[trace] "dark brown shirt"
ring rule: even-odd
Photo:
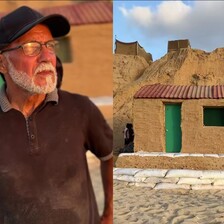
[[[1,107],[0,114],[0,223],[7,224],[99,224],[99,216],[88,169],[86,157],[86,151],[91,150],[99,159],[106,160],[111,158],[112,148],[112,132],[105,121],[102,115],[97,108],[87,97],[62,91],[55,91],[47,96],[45,102],[36,109],[30,117],[26,119],[22,113],[12,108],[3,91],[0,92],[0,103]]]

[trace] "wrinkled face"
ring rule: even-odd
[[[35,56],[29,56],[24,54],[22,48],[21,48],[3,53],[5,57],[6,61],[7,72],[15,84],[32,94],[44,94],[52,92],[55,89],[57,81],[56,68],[56,57],[54,53],[44,45],[42,45],[42,48],[39,54]],[[41,43],[45,43],[53,39],[49,29],[45,26],[40,24],[37,25],[25,34],[13,42],[8,48],[13,48],[25,43],[32,41],[37,41]]]

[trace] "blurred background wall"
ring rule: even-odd
[[[112,60],[112,6],[112,1],[9,1],[0,1],[0,17],[9,12],[23,5],[29,6],[39,11],[43,14],[46,15],[54,13],[58,13],[67,17],[71,25],[71,30],[68,36],[59,40],[60,42],[60,48],[58,54],[62,61],[63,62],[64,74],[62,85],[62,89],[72,92],[87,95],[97,104],[112,125]]]

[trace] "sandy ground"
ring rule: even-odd
[[[101,215],[104,207],[104,196],[103,191],[102,182],[100,174],[100,161],[90,152],[87,153],[87,157],[90,173],[94,190],[96,196],[96,200],[98,205],[99,212]],[[112,117],[112,113],[113,109],[112,105],[110,106],[102,106],[99,108],[106,119],[111,128],[112,126],[112,121],[113,121]]]
[[[101,214],[102,214],[104,203],[104,197],[102,183],[100,173],[100,162],[92,153],[88,152],[87,155],[88,163],[91,177],[94,190],[98,207],[100,215]]]
[[[126,186],[125,182],[114,181],[114,224],[128,223],[129,224],[135,223],[136,224],[224,224],[224,207],[223,203],[224,197],[224,190],[197,190],[193,191],[185,190],[150,190],[144,187]]]

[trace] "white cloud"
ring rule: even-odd
[[[138,31],[144,35],[144,38],[158,39],[162,37],[167,37],[169,40],[173,38],[178,39],[189,39],[193,48],[198,48],[204,50],[210,51],[218,47],[224,47],[224,27],[223,23],[224,19],[224,15],[223,11],[224,7],[224,1],[194,1],[191,5],[187,5],[184,1],[161,1],[155,10],[151,9],[149,1],[149,6],[145,7],[134,6],[130,9],[123,7],[120,10],[130,26],[135,26]]]
[[[130,13],[129,12],[125,7],[119,7],[119,9],[123,15],[123,16],[128,17]]]
[[[141,27],[142,27],[146,28],[148,25],[152,20],[152,13],[149,7],[144,7],[136,6],[129,10],[125,9],[127,8],[121,7],[119,8],[123,15],[131,22],[132,22],[137,25]]]
[[[162,2],[158,7],[158,11],[155,13],[158,18],[158,20],[162,23],[166,24],[168,26],[179,23],[185,20],[191,11],[191,7],[187,5],[180,1],[165,1],[167,2]]]

